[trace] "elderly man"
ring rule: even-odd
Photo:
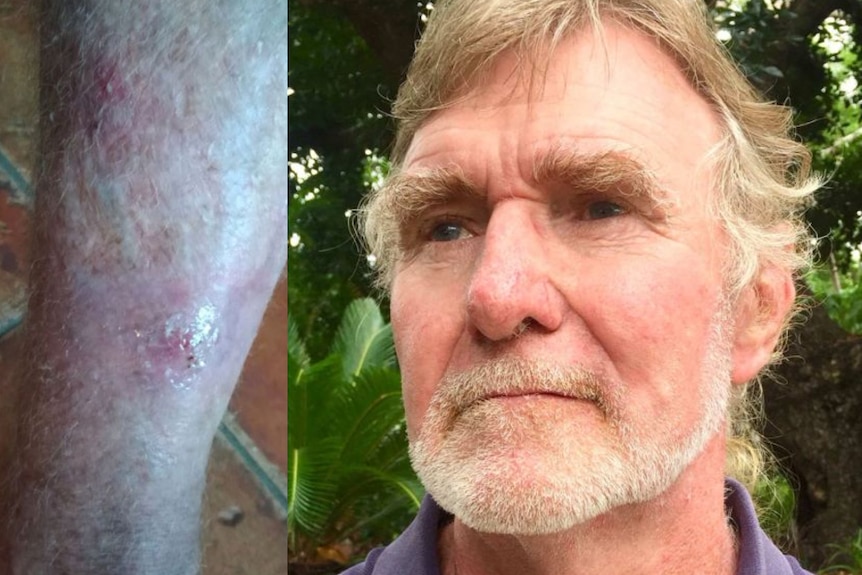
[[[412,461],[429,494],[412,526],[397,540],[348,572],[355,574],[470,575],[608,573],[803,574],[796,560],[782,555],[760,529],[746,488],[755,481],[759,465],[746,428],[746,388],[772,360],[795,301],[793,275],[809,258],[800,209],[819,183],[807,176],[808,153],[788,136],[788,110],[760,101],[717,42],[699,1],[689,0],[535,0],[437,2],[393,111],[400,122],[395,145],[393,175],[366,207],[366,234],[391,294],[391,316],[401,365]]]

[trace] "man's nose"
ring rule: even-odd
[[[564,299],[553,283],[549,264],[547,239],[538,231],[528,215],[514,206],[498,206],[490,220],[484,238],[482,253],[472,275],[467,294],[467,312],[470,322],[481,335],[492,341],[505,340],[519,334],[526,328],[552,332],[559,327],[564,313]]]

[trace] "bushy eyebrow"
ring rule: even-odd
[[[399,173],[390,178],[384,186],[389,189],[384,192],[393,197],[393,201],[399,209],[409,214],[420,213],[431,207],[459,198],[474,199],[480,199],[484,197],[484,193],[479,190],[464,177],[460,169],[455,166],[427,168],[408,173]]]
[[[384,200],[385,213],[394,220],[400,233],[403,237],[406,228],[430,209],[456,201],[484,201],[485,194],[467,180],[456,166],[445,167],[425,168],[409,172],[401,172],[390,176],[379,193]]]
[[[534,163],[533,177],[537,185],[544,186],[557,183],[579,192],[593,192],[603,194],[613,194],[636,204],[642,203],[653,213],[666,215],[666,210],[672,203],[669,195],[657,182],[651,172],[639,161],[627,153],[620,151],[608,151],[596,153],[585,153],[571,148],[555,147],[538,155]]]
[[[671,202],[668,195],[657,183],[649,170],[640,162],[627,153],[619,151],[608,151],[597,153],[586,153],[559,145],[537,155],[533,165],[533,179],[536,186],[562,185],[574,192],[588,192],[613,195],[635,204],[642,204],[659,219],[666,218],[666,209]],[[383,212],[395,225],[403,239],[410,226],[428,210],[458,201],[485,202],[486,191],[471,184],[456,165],[399,172],[390,176],[378,193],[383,201]]]

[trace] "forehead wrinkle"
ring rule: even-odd
[[[615,192],[623,197],[634,201],[641,200],[648,202],[651,208],[664,210],[673,203],[668,193],[658,183],[650,170],[641,162],[625,152],[612,150],[596,153],[586,153],[560,146],[555,146],[549,150],[538,154],[533,163],[533,178],[538,185],[554,183],[567,185],[576,190],[600,192]]]

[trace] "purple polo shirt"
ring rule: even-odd
[[[437,543],[438,525],[447,518],[447,514],[427,494],[415,519],[407,529],[390,545],[372,550],[364,562],[356,565],[346,571],[341,575],[440,575],[437,553]],[[812,575],[807,571],[803,570],[796,559],[783,554],[760,528],[751,499],[744,487],[731,479],[727,479],[725,505],[736,528],[739,548],[739,558],[737,575]]]

